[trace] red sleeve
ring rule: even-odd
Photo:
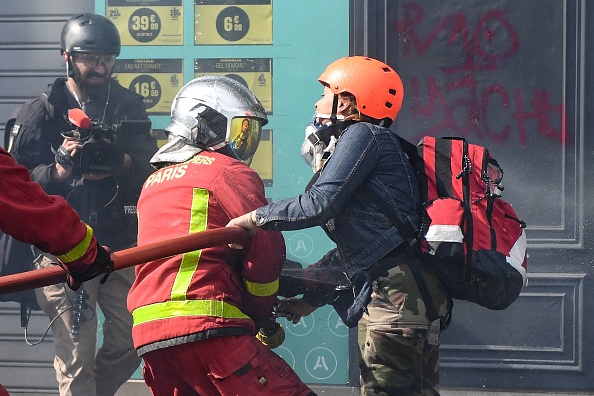
[[[4,232],[21,241],[32,244],[44,251],[56,255],[60,255],[69,251],[85,238],[87,231],[86,225],[82,222],[77,214],[62,197],[47,195],[38,183],[32,182],[27,168],[16,164],[12,156],[5,150],[0,147],[0,229]]]
[[[278,289],[280,273],[285,259],[285,243],[281,232],[259,230],[251,239],[251,243],[243,258],[243,271],[242,275],[245,287],[243,312],[254,318],[264,317],[269,315],[276,300]],[[263,184],[257,173],[242,163],[237,166],[231,166],[226,169],[223,174],[224,183],[220,183],[217,188],[219,200],[230,219],[237,217],[267,204],[265,197]]]

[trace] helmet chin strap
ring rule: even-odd
[[[66,65],[67,71],[67,75],[69,78],[73,78],[74,74],[73,66],[72,63],[71,58],[71,54],[67,52],[66,51],[67,57]]]
[[[338,101],[339,95],[337,94],[335,94],[333,98],[332,112],[331,113],[330,120],[333,125],[336,124],[337,120],[337,115]]]
[[[307,138],[313,143],[311,144],[317,144],[318,141],[324,142],[327,147],[331,139],[331,135],[338,139],[342,134],[347,127],[356,122],[349,119],[349,121],[345,121],[341,118],[340,122],[338,122],[338,114],[337,116],[339,94],[334,94],[333,100],[332,111],[330,117],[330,124],[327,124],[325,128],[309,135]]]

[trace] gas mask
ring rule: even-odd
[[[314,173],[320,170],[331,155],[334,149],[337,139],[335,135],[336,129],[333,124],[329,121],[325,124],[318,123],[315,119],[330,118],[330,114],[323,114],[315,112],[305,130],[305,139],[301,148],[301,155],[303,159],[312,169]],[[345,116],[337,115],[337,120],[343,120]]]

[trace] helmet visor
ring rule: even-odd
[[[250,164],[252,158],[255,153],[259,143],[263,124],[261,119],[252,117],[236,117],[231,120],[229,139],[229,144],[238,158],[248,164]]]

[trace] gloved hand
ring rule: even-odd
[[[67,272],[67,282],[69,287],[74,291],[78,290],[83,282],[90,280],[104,273],[105,274],[100,283],[103,284],[109,275],[114,269],[114,263],[110,256],[111,252],[108,247],[97,245],[97,253],[95,259],[88,269],[82,272],[74,271],[66,266],[61,261],[60,264]]]
[[[264,345],[270,349],[276,348],[284,342],[285,338],[285,333],[284,329],[278,321],[274,320],[273,323],[271,319],[272,325],[268,325],[268,323],[266,327],[261,327],[259,331],[256,335],[256,338]]]
[[[56,151],[55,154],[55,162],[65,167],[69,167],[73,166],[73,159],[70,153],[65,147],[61,145]]]

